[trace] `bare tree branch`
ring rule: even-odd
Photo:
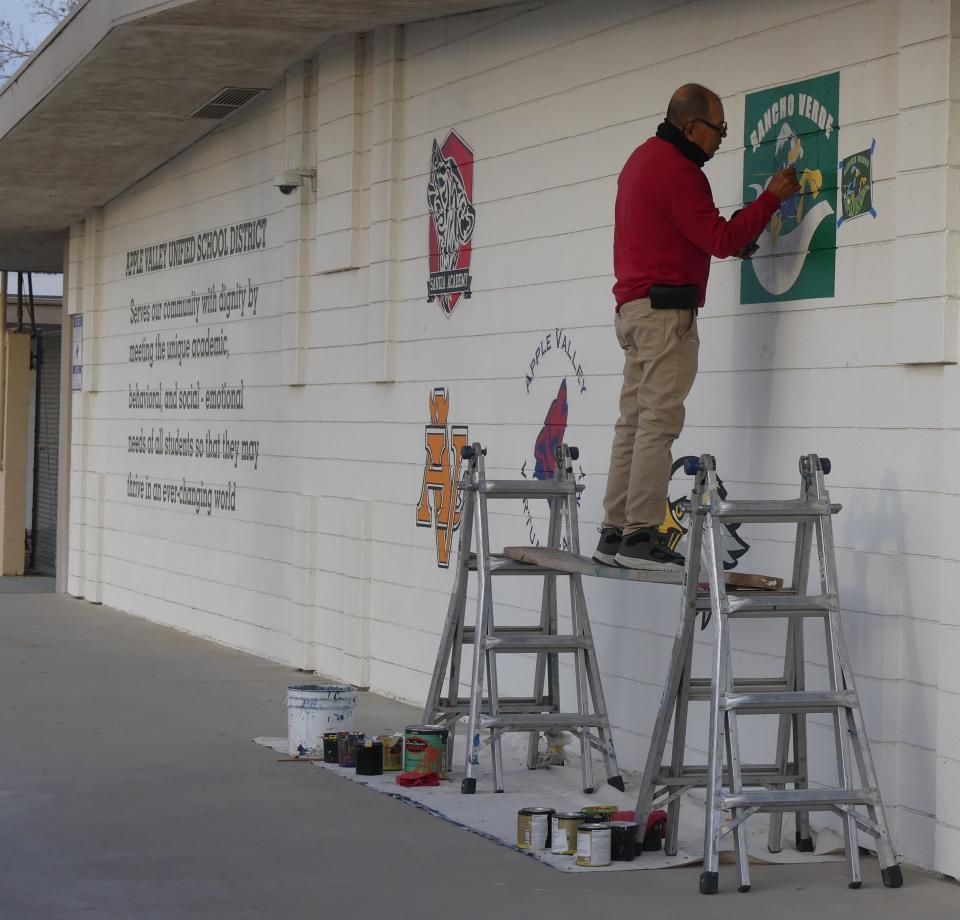
[[[0,18],[0,79],[7,79],[32,52],[33,47],[27,40],[22,29],[16,29],[6,20]]]
[[[30,5],[32,9],[30,14],[32,19],[37,20],[44,19],[56,24],[81,2],[81,0],[31,0]]]
[[[15,28],[9,19],[0,17],[0,81],[7,79],[33,51],[35,46],[28,40],[21,28]],[[83,0],[29,0],[29,14],[34,21],[48,21],[54,26],[80,4]]]

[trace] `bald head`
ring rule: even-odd
[[[667,121],[682,131],[693,119],[709,119],[711,106],[715,106],[721,101],[716,93],[699,84],[691,83],[682,86],[675,91],[670,100],[667,110]]]

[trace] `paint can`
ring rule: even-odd
[[[637,842],[638,826],[636,822],[626,821],[612,821],[609,825],[611,829],[611,861],[633,861],[638,849]]]
[[[552,819],[555,813],[554,809],[543,807],[528,807],[519,809],[517,820],[517,845],[520,849],[531,850],[539,850],[551,848],[551,831]]]
[[[447,728],[435,725],[411,725],[406,728],[404,735],[403,769],[407,772],[424,773],[435,772],[443,779],[447,779],[447,747],[449,732]]]
[[[336,731],[350,731],[353,727],[353,714],[357,700],[357,689],[343,685],[326,685],[313,684],[287,687],[288,749],[291,756],[318,753],[322,750],[322,737],[325,732]]]
[[[569,813],[557,813],[552,816],[551,823],[551,852],[556,855],[575,855],[577,844],[577,832],[580,826],[586,822],[586,818],[582,812],[571,812]]]
[[[325,763],[332,764],[338,764],[338,732],[325,732],[322,737],[323,751],[323,759]]]
[[[588,823],[602,823],[609,822],[618,810],[616,806],[608,805],[600,805],[596,806],[586,806],[581,809]]]
[[[381,741],[383,754],[382,766],[383,772],[398,772],[403,770],[404,738],[402,734],[378,735],[376,740]]]
[[[576,865],[593,868],[611,865],[611,828],[609,823],[592,823],[582,825],[578,828],[577,835]]]
[[[383,774],[383,743],[373,739],[366,739],[356,744],[356,775],[375,776]]]
[[[357,743],[363,741],[364,737],[364,733],[343,731],[338,733],[338,760],[337,762],[340,767],[355,767],[356,763],[356,749]]]

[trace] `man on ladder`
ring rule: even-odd
[[[671,446],[683,428],[684,402],[696,376],[699,343],[696,316],[704,302],[711,257],[751,256],[751,245],[783,202],[800,191],[793,167],[776,173],[761,196],[728,221],[720,217],[702,167],[716,152],[727,132],[722,101],[715,93],[696,83],[677,88],[656,134],[633,152],[619,176],[615,215],[614,254],[616,313],[614,328],[625,357],[619,419],[615,428],[599,543],[593,557],[596,562],[638,569],[660,569],[683,565],[683,557],[667,548],[658,525],[663,519],[671,466]]]

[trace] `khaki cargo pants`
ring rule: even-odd
[[[672,444],[682,431],[685,416],[684,403],[697,374],[699,342],[695,310],[653,310],[647,298],[624,303],[615,318],[615,332],[625,355],[619,419],[616,423],[604,507],[603,526],[621,527],[626,535],[646,526],[659,526],[664,520],[670,473]]]

